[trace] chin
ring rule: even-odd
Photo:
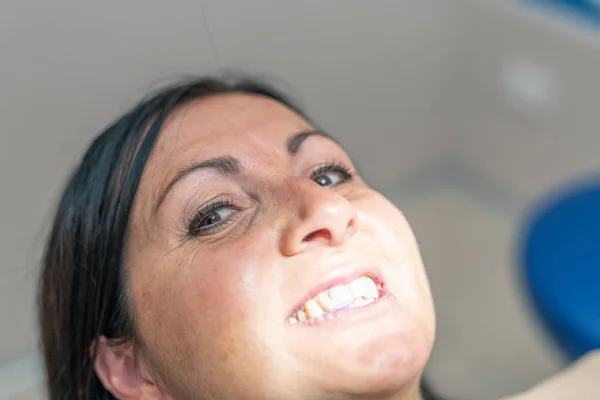
[[[311,347],[316,357],[311,360],[312,371],[316,371],[316,376],[313,376],[326,391],[342,398],[386,398],[418,390],[420,377],[431,352],[432,342],[420,327],[399,311],[386,318],[382,318],[378,321],[372,321],[370,325],[363,330],[355,325],[354,329],[346,327],[344,335],[337,332],[329,332],[320,344]]]
[[[378,341],[364,347],[354,355],[355,359],[350,363],[354,367],[350,370],[345,368],[345,377],[340,376],[337,392],[346,394],[350,396],[374,398],[385,397],[413,390],[418,386],[420,377],[429,357],[431,347],[423,337],[416,337],[399,332],[385,337],[380,337]]]

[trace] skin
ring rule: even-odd
[[[287,148],[290,137],[314,129],[308,122],[284,106],[268,98],[244,94],[226,94],[194,101],[174,111],[166,122],[143,175],[130,220],[128,251],[128,269],[133,307],[140,336],[140,353],[134,358],[131,344],[115,346],[103,338],[95,365],[100,380],[118,399],[360,399],[364,398],[419,399],[418,383],[434,342],[435,320],[429,287],[416,240],[402,213],[358,176],[347,153],[332,140],[318,135],[309,136],[292,155]],[[364,308],[340,313],[334,320],[312,326],[287,323],[287,318],[314,287],[328,277],[350,277],[362,268],[379,270],[391,295]],[[234,204],[216,212],[226,223],[216,230],[193,237],[187,234],[188,222],[209,203],[226,198]],[[239,159],[243,172],[226,174],[207,168],[188,173],[164,192],[176,175],[191,165],[221,155]],[[339,185],[320,185],[311,178],[312,170],[333,161],[348,168],[355,177]],[[333,182],[341,180],[338,172],[326,172],[325,177]]]

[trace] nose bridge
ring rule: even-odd
[[[282,236],[282,252],[286,255],[294,255],[308,248],[316,245],[337,246],[342,244],[355,233],[355,214],[352,206],[346,198],[330,188],[322,187],[309,179],[294,177],[290,177],[286,182],[284,188],[285,194],[282,198],[288,216]]]
[[[286,182],[286,194],[287,202],[294,208],[298,217],[305,220],[320,216],[323,218],[333,217],[341,212],[348,202],[344,197],[331,189],[322,187],[311,180],[298,177],[290,177]]]

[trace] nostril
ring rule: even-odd
[[[356,233],[358,229],[355,218],[352,218],[348,223],[347,228],[348,233],[349,231],[350,236],[352,236]]]
[[[315,239],[322,238],[326,240],[330,240],[331,238],[331,233],[326,229],[321,229],[310,233],[303,238],[303,242],[309,242]]]

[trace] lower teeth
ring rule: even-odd
[[[333,312],[342,311],[340,310],[356,308],[367,305],[375,301],[375,298],[369,298],[363,297],[354,299],[351,303],[346,306],[339,308],[334,309]],[[291,323],[296,323],[309,321],[315,319],[319,318],[307,318],[305,311],[298,311],[294,316],[287,321]],[[329,313],[325,313],[324,315],[331,314]]]

